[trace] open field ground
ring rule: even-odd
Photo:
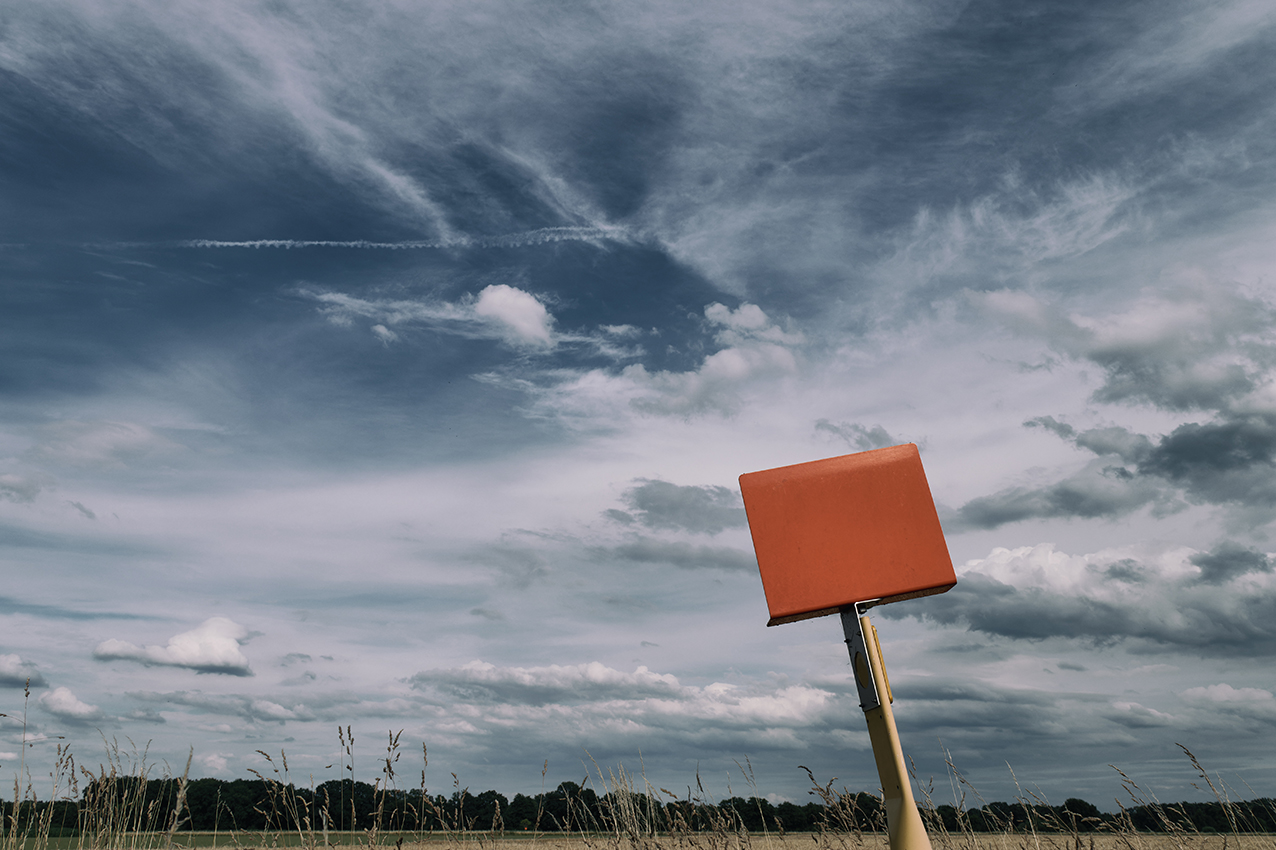
[[[329,833],[326,847],[391,847],[401,850],[464,848],[472,850],[661,850],[887,850],[887,835],[878,833],[708,833],[630,837],[607,834],[538,835],[533,833],[383,833],[370,840],[366,833]],[[1007,833],[963,835],[931,834],[935,850],[1276,850],[1276,834],[1211,835],[1128,833],[1105,834]],[[290,834],[250,832],[180,833],[169,845],[167,835],[123,835],[117,850],[144,850],[148,848],[237,848],[241,850],[283,847],[324,847],[324,838]],[[29,842],[23,850],[82,850],[93,845],[76,836]]]

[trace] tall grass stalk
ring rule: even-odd
[[[798,837],[777,820],[769,823],[750,760],[736,763],[751,795],[741,810],[739,797],[715,802],[707,792],[699,772],[683,794],[652,786],[642,764],[636,774],[621,765],[604,769],[589,754],[583,782],[560,784],[553,814],[546,808],[546,761],[534,820],[520,847],[535,850],[540,842],[571,840],[586,850],[753,850],[759,842],[767,850],[784,850],[789,841],[812,841],[816,850],[875,850],[887,847],[882,797],[836,789],[836,778],[822,782],[805,766],[812,794],[821,804],[814,833]],[[1195,825],[1185,804],[1164,804],[1117,768],[1125,798],[1115,816],[1087,817],[1072,807],[1052,807],[1038,791],[1023,788],[1008,764],[1017,794],[1012,804],[988,804],[943,751],[953,804],[936,804],[934,778],[922,783],[911,768],[921,811],[936,850],[1097,850],[1156,850],[1276,850],[1276,837],[1259,833],[1261,819],[1276,814],[1274,802],[1262,800],[1260,809],[1238,801],[1238,795],[1219,777],[1209,774],[1188,747],[1181,749],[1227,821],[1225,834],[1206,833]],[[397,783],[401,733],[389,732],[371,800],[355,805],[354,737],[350,726],[339,728],[341,782],[316,788],[311,774],[308,789],[293,782],[286,751],[275,757],[259,749],[266,766],[248,771],[264,784],[265,797],[255,811],[264,818],[265,831],[232,829],[229,836],[236,848],[295,846],[316,850],[345,842],[330,833],[331,815],[349,812],[351,829],[343,837],[367,848],[383,846],[397,833],[394,849],[431,842],[489,850],[491,843],[508,839],[499,797],[490,823],[480,823],[466,810],[470,792],[453,773],[451,798],[427,793],[428,752],[423,743],[420,792],[400,793]],[[179,779],[148,784],[155,769],[146,748],[103,738],[107,758],[95,772],[77,764],[68,747],[57,742],[48,801],[39,801],[25,757],[28,742],[24,701],[23,753],[14,782],[14,803],[6,806],[0,850],[167,850],[192,845],[192,813],[186,799],[193,747]],[[76,811],[74,827],[55,822],[55,812]],[[1145,824],[1150,816],[1155,832],[1140,831],[1135,815]],[[213,822],[216,844],[221,804],[219,796]]]

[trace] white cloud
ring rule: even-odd
[[[1136,702],[1128,701],[1117,701],[1112,704],[1113,711],[1107,715],[1108,719],[1128,727],[1138,728],[1171,725],[1175,718],[1170,714],[1146,707]]]
[[[46,682],[33,663],[24,660],[17,654],[0,655],[0,687],[7,687],[20,688],[25,686],[29,679],[31,687],[44,687]]]
[[[1014,549],[996,548],[985,558],[971,560],[958,567],[958,585],[952,590],[921,605],[883,608],[884,618],[916,616],[941,623],[966,623],[972,630],[1014,638],[1069,638],[1103,644],[1127,640],[1144,651],[1173,651],[1187,649],[1214,654],[1265,656],[1276,654],[1276,572],[1238,571],[1215,582],[1202,581],[1201,552],[1189,547],[1146,544],[1108,549],[1085,555],[1070,555],[1047,543]]]
[[[67,687],[59,687],[41,695],[39,702],[42,708],[51,714],[65,720],[87,722],[103,719],[104,715],[99,707],[81,702]]]
[[[741,331],[756,331],[767,327],[770,323],[765,313],[756,304],[744,303],[734,311],[722,304],[715,302],[705,307],[705,316],[711,321]]]
[[[556,417],[582,415],[590,419],[612,421],[627,408],[640,413],[681,416],[709,413],[728,415],[740,409],[750,395],[799,372],[799,361],[793,350],[805,342],[803,334],[782,329],[756,305],[746,303],[734,310],[714,301],[703,310],[707,321],[718,328],[714,339],[723,348],[705,357],[696,369],[685,371],[650,371],[640,363],[627,366],[619,374],[598,369],[570,374],[547,389],[524,386],[537,396],[536,410],[539,414]]]
[[[417,674],[410,680],[414,687],[438,686],[467,693],[518,702],[542,703],[561,700],[576,701],[603,698],[629,699],[650,696],[671,696],[679,693],[681,688],[676,676],[655,674],[642,665],[632,673],[625,673],[597,662],[568,666],[552,665],[541,667],[501,667],[476,659],[456,669],[429,671]]]
[[[553,319],[540,301],[530,294],[505,284],[488,285],[481,291],[473,308],[476,315],[494,324],[499,330],[503,338],[512,345],[538,348],[548,348],[554,345],[552,326]]]
[[[250,634],[246,628],[226,618],[214,617],[205,621],[198,627],[170,638],[165,646],[139,646],[117,639],[109,639],[99,644],[92,653],[97,660],[131,660],[147,665],[179,667],[191,669],[201,673],[218,673],[240,676],[253,676],[248,660],[240,650],[240,646],[248,641]]]
[[[530,293],[506,284],[494,284],[486,287],[475,296],[455,302],[402,299],[365,299],[342,293],[301,288],[298,293],[321,303],[322,313],[335,324],[349,327],[357,317],[373,320],[370,330],[383,344],[399,340],[395,327],[423,326],[432,330],[464,337],[498,339],[516,348],[534,350],[548,350],[557,344],[559,337],[553,330],[554,320],[542,302]]]
[[[1059,306],[1021,291],[1001,290],[970,296],[974,301],[1016,331],[1042,339],[1058,352],[1099,365],[1106,373],[1106,382],[1094,395],[1100,401],[1148,402],[1170,410],[1250,408],[1272,411],[1261,390],[1272,385],[1271,363],[1276,359],[1276,348],[1268,332],[1276,312],[1268,301],[1246,295],[1235,288],[1188,276],[1169,287],[1143,293],[1123,310],[1096,317],[1066,312]]]
[[[1228,724],[1229,717],[1251,724],[1271,725],[1276,723],[1276,697],[1269,691],[1261,688],[1247,687],[1235,688],[1225,683],[1217,683],[1212,685],[1190,688],[1180,693],[1181,700],[1205,716],[1204,722]]]
[[[233,754],[210,753],[199,756],[198,762],[210,773],[224,773],[228,771],[228,763],[227,758]]]
[[[809,685],[780,685],[760,681],[746,686],[720,682],[699,686],[683,685],[671,674],[658,674],[641,665],[631,674],[594,662],[573,666],[503,667],[476,660],[458,669],[425,671],[410,679],[415,688],[447,694],[446,707],[457,701],[483,706],[484,714],[505,724],[532,725],[544,721],[557,725],[567,720],[581,731],[623,726],[631,733],[639,728],[677,728],[679,735],[700,735],[706,723],[736,732],[748,728],[760,733],[798,728],[822,722],[836,695]]]

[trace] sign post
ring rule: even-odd
[[[770,613],[768,626],[839,613],[861,705],[864,710],[882,790],[891,850],[930,850],[930,843],[916,806],[891,707],[893,701],[877,634],[866,613],[877,605],[944,592],[955,585],[956,578],[916,445],[909,444],[741,475],[740,485]]]

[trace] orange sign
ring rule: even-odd
[[[857,602],[876,600],[888,602],[945,592],[957,581],[916,445],[908,444],[740,475],[739,480],[771,618],[769,626],[830,614]]]

